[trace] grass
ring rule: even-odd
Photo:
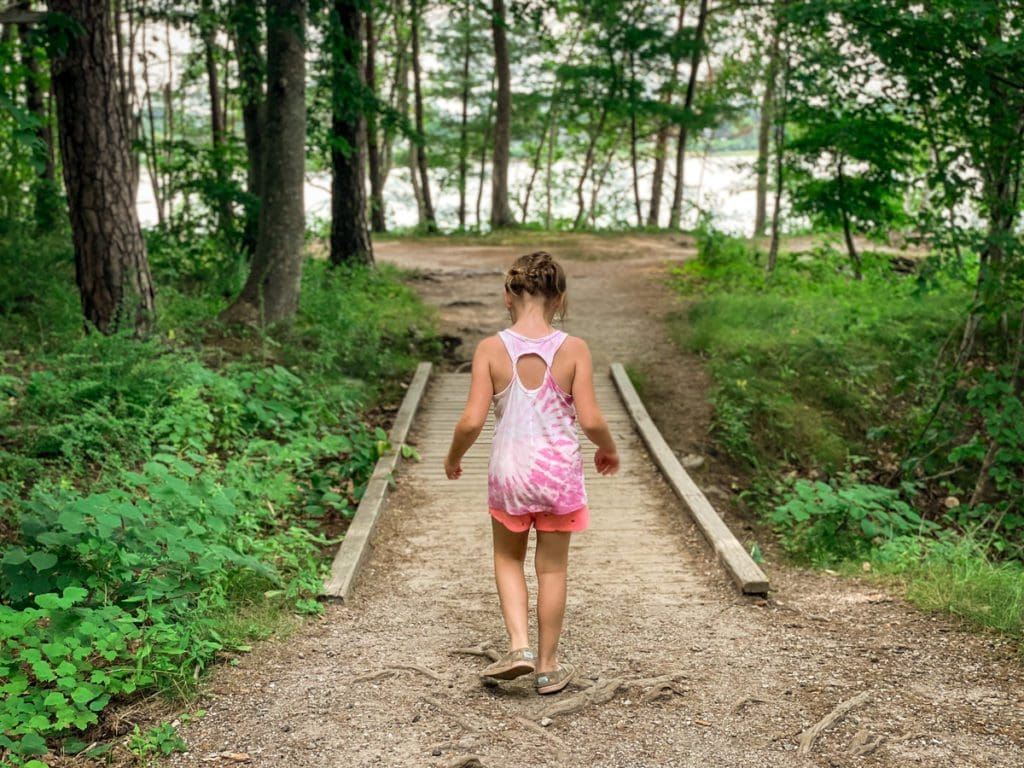
[[[970,521],[1011,517],[939,503],[948,494],[959,495],[952,472],[941,472],[946,480],[930,481],[906,462],[908,455],[924,449],[914,443],[942,382],[935,365],[940,349],[959,326],[970,299],[969,276],[934,270],[926,259],[917,275],[905,276],[890,269],[887,255],[864,253],[864,281],[853,280],[845,258],[823,246],[798,254],[782,253],[774,275],[766,276],[760,256],[746,241],[705,230],[698,233],[699,258],[674,271],[675,284],[688,298],[689,316],[669,318],[669,330],[677,343],[704,356],[713,379],[714,437],[738,469],[750,475],[748,498],[754,509],[772,521],[787,551],[798,560],[841,567],[845,558],[856,573],[867,559],[875,572],[895,582],[916,605],[958,616],[975,626],[993,629],[1024,642],[1024,563],[1005,556],[1020,549],[1011,532],[982,531]],[[946,413],[948,437],[976,418],[962,408]],[[819,478],[815,486],[828,505],[808,495],[809,481],[779,482],[780,477]],[[952,444],[943,454],[940,443],[931,460],[951,463]],[[906,536],[894,523],[901,520],[918,531]],[[889,489],[876,484],[894,476],[903,480]]]

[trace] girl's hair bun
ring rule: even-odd
[[[518,257],[506,273],[505,289],[517,296],[527,293],[533,296],[541,296],[551,303],[560,299],[564,310],[564,295],[566,291],[566,277],[563,269],[548,252],[541,251]]]

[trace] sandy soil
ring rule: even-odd
[[[200,704],[209,714],[182,729],[192,751],[166,761],[175,766],[246,764],[264,766],[705,766],[1024,766],[1024,669],[1009,642],[965,631],[948,619],[924,614],[872,584],[791,568],[770,556],[765,566],[775,590],[768,601],[739,597],[651,468],[638,461],[624,476],[621,494],[632,490],[642,528],[604,529],[589,547],[581,536],[580,571],[571,592],[563,648],[588,680],[553,700],[535,697],[527,682],[489,689],[475,678],[483,659],[452,652],[458,647],[503,640],[488,564],[485,524],[446,533],[446,513],[469,504],[462,496],[446,497],[431,459],[456,406],[435,399],[414,432],[426,460],[400,477],[371,559],[351,604],[329,606],[325,615],[282,642],[268,642],[209,677]],[[761,534],[731,513],[732,476],[707,453],[707,378],[698,360],[681,353],[667,338],[664,319],[680,307],[665,281],[668,266],[692,255],[683,242],[669,237],[580,238],[563,255],[571,284],[569,330],[588,339],[599,367],[617,359],[643,374],[648,406],[674,449],[708,459],[696,475],[744,541]],[[389,242],[378,247],[378,258],[414,270],[413,284],[439,311],[443,330],[450,338],[452,369],[469,358],[476,341],[502,327],[501,270],[520,249]],[[590,681],[611,695],[541,726],[546,707],[580,693]],[[852,707],[821,732],[806,755],[798,755],[801,735],[845,701]],[[639,549],[646,553],[642,570],[631,559]]]

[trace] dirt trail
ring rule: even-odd
[[[183,729],[192,751],[169,759],[169,765],[232,764],[213,753],[246,753],[257,766],[466,766],[475,754],[483,766],[704,766],[1024,766],[1024,670],[1007,642],[962,631],[949,621],[921,613],[871,586],[771,563],[765,565],[776,591],[767,603],[737,596],[674,499],[640,453],[606,382],[600,393],[630,461],[610,484],[592,482],[593,530],[576,538],[563,653],[610,697],[539,726],[542,710],[582,689],[540,700],[525,681],[498,689],[480,686],[475,673],[484,660],[451,651],[503,638],[490,570],[482,487],[441,481],[440,452],[455,418],[464,377],[439,376],[413,433],[424,461],[403,471],[352,603],[329,606],[325,617],[282,643],[269,642],[211,676],[203,703],[208,715]],[[703,396],[708,384],[698,362],[679,353],[665,335],[664,317],[678,308],[664,282],[667,262],[688,255],[671,238],[581,238],[566,260],[571,292],[569,330],[587,338],[601,367],[614,359],[638,368],[649,379],[644,393],[669,442],[679,451],[704,453],[709,412]],[[520,249],[386,243],[378,248],[380,259],[418,270],[415,285],[438,308],[445,333],[465,340],[454,355],[468,357],[476,340],[503,325],[499,272]],[[800,736],[845,701],[854,703],[813,741],[806,756],[799,756]],[[485,448],[466,463],[481,474]],[[704,480],[722,481],[711,461]],[[729,506],[724,490],[715,504]]]

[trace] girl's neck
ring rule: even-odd
[[[551,325],[550,318],[546,315],[545,307],[529,303],[516,308],[511,330],[521,335],[531,338],[538,338],[552,333],[554,329]]]

